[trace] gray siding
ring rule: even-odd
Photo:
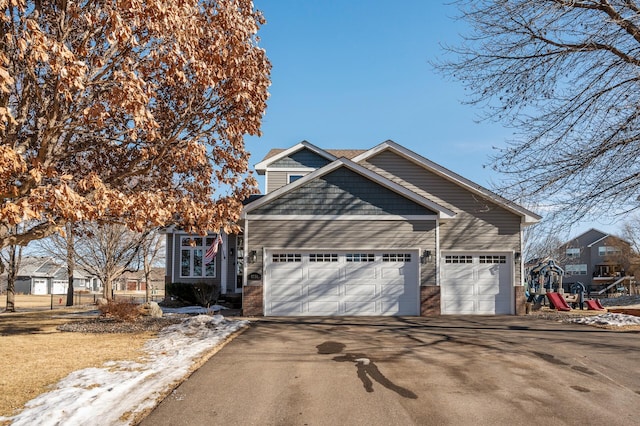
[[[287,184],[287,176],[288,172],[282,172],[266,171],[266,180],[267,184],[266,193],[269,193]]]
[[[263,254],[265,248],[294,249],[332,249],[337,250],[360,249],[415,249],[435,251],[435,221],[415,221],[411,222],[395,221],[342,221],[338,220],[328,221],[286,221],[248,220],[248,233],[244,236],[248,239],[249,251],[256,250],[258,261],[253,264],[248,264],[248,273],[256,272],[263,275]],[[435,285],[435,263],[421,264],[421,285]],[[259,284],[259,282],[249,282],[249,284]]]
[[[311,168],[318,169],[330,163],[330,160],[322,156],[321,156],[310,150],[305,148],[294,153],[287,157],[280,159],[269,165],[269,167],[278,168]]]
[[[450,220],[442,221],[440,228],[440,250],[510,250],[521,251],[520,238],[521,217],[482,197],[475,194],[455,184],[392,152],[385,151],[370,159],[363,165],[421,195],[456,212],[457,218]]]
[[[253,214],[323,215],[434,215],[434,212],[392,191],[345,167],[341,167],[292,191],[253,211]]]

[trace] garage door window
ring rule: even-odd
[[[375,260],[375,255],[371,253],[367,254],[357,253],[353,254],[346,254],[346,261],[349,262],[374,262]]]
[[[338,262],[338,254],[332,254],[322,253],[320,254],[310,254],[309,257],[309,262]]]
[[[479,263],[484,264],[497,264],[495,263],[505,264],[506,262],[506,256],[488,255],[484,255],[486,256],[479,256]]]
[[[272,257],[272,262],[276,263],[289,262],[301,262],[301,254],[293,254],[289,253],[287,254],[273,254]]]
[[[448,255],[446,256],[445,257],[445,263],[450,264],[458,264],[473,263],[473,257],[471,256],[457,255]]]
[[[403,253],[395,254],[397,253],[392,253],[390,254],[383,254],[382,257],[382,261],[385,262],[411,262],[411,254],[409,253]]]

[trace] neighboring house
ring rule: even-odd
[[[122,274],[118,279],[114,280],[113,288],[117,291],[146,291],[147,287],[144,271],[140,270],[141,271],[128,271]],[[163,293],[165,286],[165,267],[152,267],[150,273],[149,285],[151,291]]]
[[[15,288],[16,293],[41,295],[52,294],[66,294],[68,283],[68,278],[66,266],[58,263],[51,257],[23,256],[20,263],[20,267],[16,277]],[[87,274],[78,271],[74,271],[74,291],[100,291],[100,287],[97,279]],[[3,287],[6,288],[6,273],[2,274]]]
[[[540,216],[391,141],[387,141],[367,151],[341,150],[324,150],[305,141],[288,149],[271,151],[256,167],[258,173],[265,176],[266,194],[247,201],[241,217],[242,236],[223,236],[223,247],[211,266],[203,267],[202,256],[216,236],[195,237],[173,230],[167,231],[167,280],[189,282],[207,280],[220,283],[223,293],[242,292],[244,315],[428,315],[451,314],[524,314],[524,289],[522,285],[522,227],[538,222]]]
[[[632,254],[630,243],[620,238],[595,229],[591,229],[560,246],[558,253],[563,258],[558,260],[565,272],[563,283],[565,291],[570,290],[572,283],[579,282],[585,284],[591,292],[614,292],[618,290],[622,292],[622,288],[628,286],[624,292],[629,291],[630,277],[630,270]]]

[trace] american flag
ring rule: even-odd
[[[205,254],[204,261],[205,265],[209,263],[214,260],[218,252],[219,245],[222,245],[223,242],[220,233],[218,233],[217,237],[211,245],[207,250]]]

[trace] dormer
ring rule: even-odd
[[[270,150],[262,161],[254,166],[257,173],[265,176],[265,195],[300,178],[318,169],[323,167],[341,157],[351,158],[365,151],[359,150],[323,150],[306,141],[303,141],[288,149],[274,149]]]

